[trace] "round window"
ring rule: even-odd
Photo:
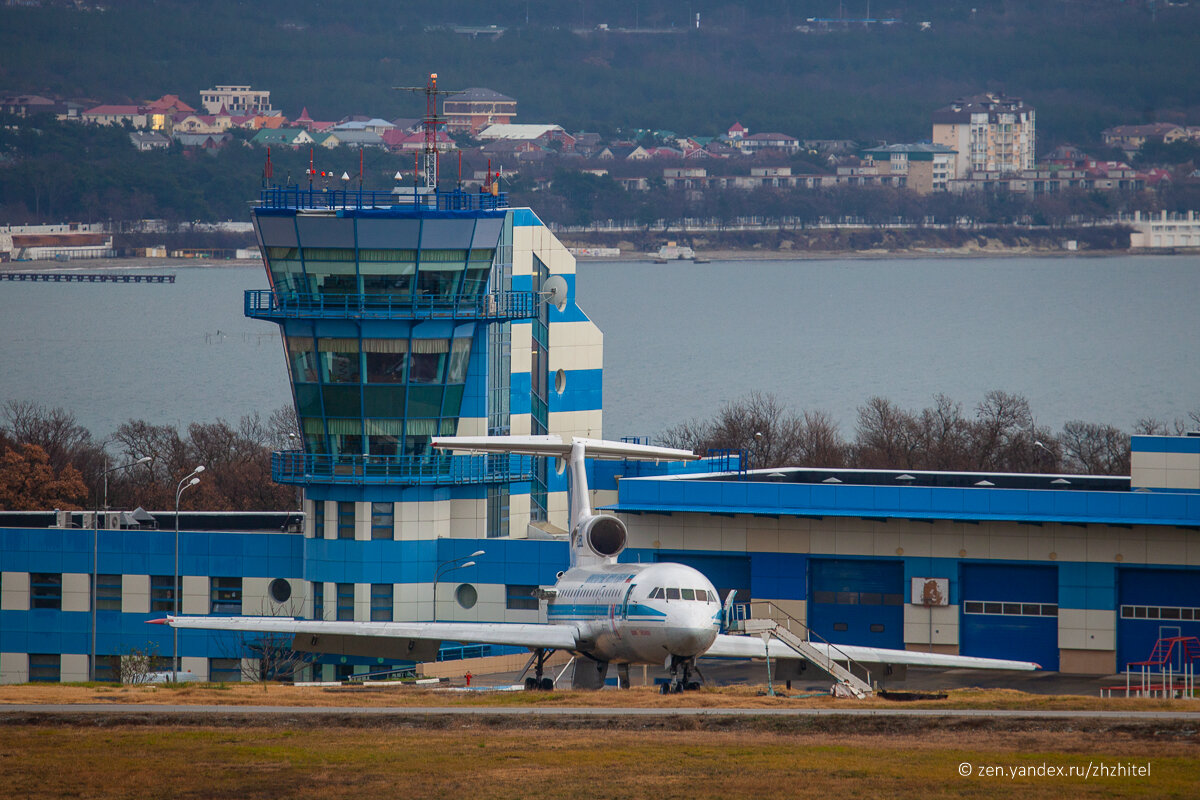
[[[292,590],[290,582],[285,579],[278,578],[271,581],[268,588],[269,594],[273,601],[280,603],[286,603],[291,597]]]
[[[556,371],[554,384],[556,393],[561,394],[564,392],[566,384],[566,376],[564,370],[560,368]]]
[[[458,586],[455,592],[455,597],[459,606],[465,609],[471,609],[476,605],[478,598],[477,591],[473,585],[464,583]]]

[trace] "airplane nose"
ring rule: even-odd
[[[689,624],[676,627],[671,629],[667,637],[667,643],[671,653],[677,655],[696,655],[704,652],[711,646],[717,635],[709,620],[696,618],[696,620],[688,620]]]

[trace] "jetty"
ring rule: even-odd
[[[175,274],[111,273],[57,273],[35,272],[0,272],[0,280],[15,281],[50,282],[123,283],[175,283]]]

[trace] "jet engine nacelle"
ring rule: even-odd
[[[606,515],[596,515],[586,519],[579,525],[578,536],[595,555],[606,558],[618,556],[626,546],[628,539],[627,528],[624,522],[614,516]]]

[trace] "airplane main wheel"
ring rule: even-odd
[[[553,679],[549,678],[543,678],[540,683],[540,689],[544,691],[553,691],[554,687],[554,683]]]
[[[537,689],[537,680],[532,677],[528,677],[525,679],[524,686],[526,691],[532,691]]]
[[[683,685],[683,691],[696,691],[700,689],[700,685],[699,682],[689,682]]]

